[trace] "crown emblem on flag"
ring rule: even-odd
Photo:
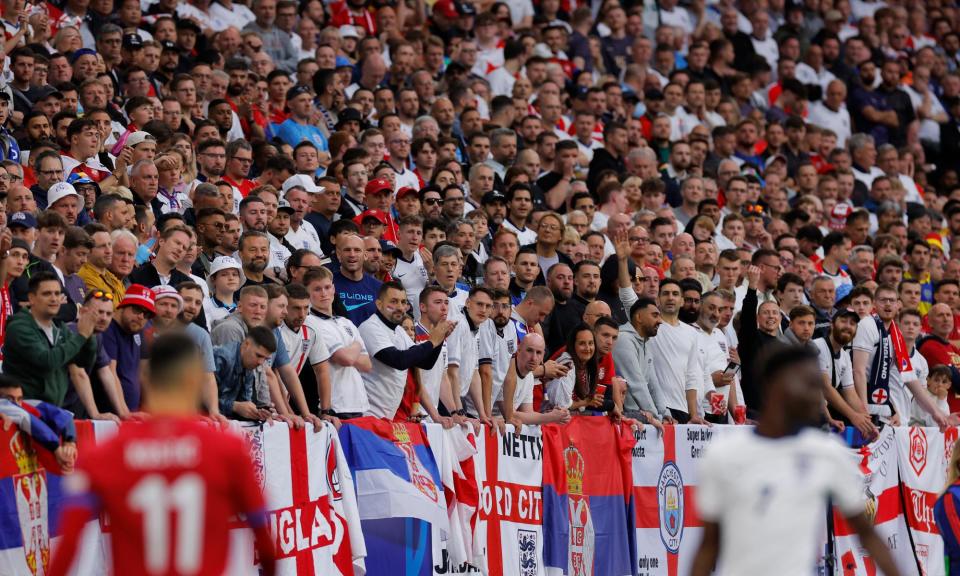
[[[585,463],[578,449],[571,443],[569,447],[564,450],[564,460],[567,483],[568,494],[573,495],[583,495],[583,480],[585,468]]]
[[[410,443],[411,441],[408,431],[404,423],[393,423],[393,429],[394,437],[398,443]]]
[[[17,431],[12,436],[9,443],[10,449],[20,474],[28,474],[37,471],[40,467],[36,453],[32,446],[29,436],[25,435],[21,432]]]

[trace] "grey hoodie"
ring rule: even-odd
[[[788,327],[778,339],[782,343],[793,346],[803,346],[815,352],[819,350],[813,342],[809,341],[804,344],[798,338],[792,329]]]
[[[246,337],[248,329],[239,312],[235,312],[216,322],[215,323],[211,332],[211,338],[213,346],[220,346],[235,342],[242,342]]]
[[[620,326],[620,333],[612,353],[617,372],[627,381],[627,391],[624,403],[625,411],[646,410],[662,420],[667,412],[663,395],[653,367],[653,358],[648,354],[647,345],[649,340],[642,337],[629,322]]]

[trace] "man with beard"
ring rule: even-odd
[[[141,385],[140,378],[142,354],[141,347],[145,345],[143,331],[149,321],[156,313],[154,302],[155,296],[151,289],[139,284],[132,284],[127,290],[123,299],[118,305],[114,319],[101,336],[103,351],[109,359],[110,370],[119,384],[124,406],[134,412],[139,411],[141,403]],[[94,395],[100,412],[108,412],[112,406],[111,396],[106,387],[111,383],[100,383],[94,386]]]
[[[159,240],[155,258],[134,270],[129,277],[130,283],[148,286],[168,285],[176,286],[183,282],[191,281],[190,277],[177,269],[177,265],[181,260],[190,243],[190,232],[182,226],[169,226],[162,234]]]
[[[598,264],[589,260],[583,260],[575,265],[573,269],[573,281],[575,289],[572,295],[562,301],[556,297],[557,291],[553,290],[555,294],[555,306],[544,330],[550,354],[563,346],[570,331],[581,322],[587,305],[596,299],[600,285],[600,268]]]
[[[221,209],[214,207],[207,207],[196,212],[196,230],[198,238],[199,250],[198,257],[193,267],[193,273],[204,277],[209,274],[210,266],[215,258],[224,238],[224,231],[226,226],[225,214]],[[216,190],[214,186],[204,183],[197,187],[196,192],[203,188]]]
[[[260,286],[275,284],[278,282],[264,273],[269,262],[270,254],[270,243],[266,234],[259,231],[250,230],[243,233],[240,239],[238,248],[243,274],[245,281],[241,287],[241,292],[244,287],[253,285]]]
[[[336,254],[339,267],[334,273],[333,281],[340,301],[345,308],[347,316],[357,327],[376,312],[374,303],[382,283],[370,275],[364,272],[363,264],[364,258],[364,246],[362,238],[357,235],[351,234],[340,237],[336,246]]]
[[[874,88],[877,69],[876,64],[869,59],[860,64],[859,69],[860,83],[853,88],[851,92],[848,106],[855,128],[855,132],[863,132],[873,137],[877,146],[890,142],[892,133],[896,131],[906,132],[906,126],[901,126],[899,117],[896,110],[891,107],[884,94]]]
[[[700,311],[702,298],[702,286],[697,280],[690,278],[680,280],[683,302],[678,315],[680,321],[692,325],[696,323],[700,315]]]
[[[488,219],[489,227],[489,236],[492,237],[502,224],[507,215],[506,198],[501,192],[494,190],[483,195],[481,202],[481,206]]]
[[[702,424],[706,422],[699,416],[696,405],[688,404],[687,389],[696,387],[698,380],[697,333],[691,326],[681,321],[679,315],[683,299],[682,285],[676,280],[668,278],[660,282],[659,295],[662,323],[653,342],[652,350],[654,359],[654,368],[664,396],[664,404],[674,418],[680,423],[695,421]]]
[[[372,236],[366,236],[363,238],[364,246],[364,262],[363,264],[364,272],[383,282],[391,280],[390,271],[383,259],[383,248],[380,240]]]
[[[960,396],[957,392],[957,386],[960,380],[960,348],[951,343],[949,338],[954,329],[954,317],[949,305],[939,302],[932,307],[926,318],[929,325],[930,333],[919,340],[917,347],[924,357],[930,367],[944,365],[950,368],[953,385],[948,396],[951,413],[960,410]]]
[[[903,128],[889,131],[889,142],[898,148],[906,143],[908,128],[916,119],[916,114],[910,98],[907,93],[900,88],[901,77],[900,62],[896,60],[885,60],[881,69],[882,84],[876,89],[876,93],[885,101],[887,109],[896,114],[897,122],[896,126]],[[877,146],[883,143],[878,141]]]
[[[72,387],[67,393],[63,406],[72,412],[76,418],[83,418],[118,422],[130,418],[130,411],[126,408],[120,388],[110,367],[110,359],[104,354],[102,341],[99,337],[112,323],[114,316],[115,298],[114,294],[101,291],[92,291],[87,294],[83,307],[90,310],[95,318],[94,334],[98,335],[96,361],[83,367],[73,363],[67,366],[69,376]],[[102,412],[98,409],[90,379],[94,374],[107,392],[114,410]],[[77,323],[67,325],[74,333],[77,329]],[[17,248],[16,242],[10,250]]]
[[[735,372],[726,370],[730,359],[726,338],[719,326],[724,302],[722,295],[713,291],[703,295],[698,317],[693,325],[698,334],[698,346],[703,376],[697,389],[687,390],[688,405],[698,406],[705,414],[704,418],[710,423],[723,424],[728,422],[729,407],[738,404],[735,383]]]
[[[386,282],[380,288],[375,302],[376,313],[369,316],[359,327],[359,332],[372,359],[372,370],[361,375],[370,401],[370,415],[392,419],[399,408],[406,383],[408,370],[412,368],[429,369],[435,365],[442,351],[442,344],[453,331],[455,323],[442,319],[432,328],[428,340],[416,345],[400,325],[404,317],[407,300],[402,285],[396,282]]]
[[[222,140],[214,139],[208,139],[200,142],[197,147],[197,156],[199,168],[198,181],[205,182],[216,183],[224,174],[226,163],[226,156],[225,145]]]
[[[442,219],[443,202],[442,197],[442,191],[435,185],[431,184],[422,188],[419,193],[421,210],[424,219]]]
[[[609,122],[604,125],[603,134],[604,147],[594,151],[593,158],[590,162],[589,167],[587,184],[590,191],[596,193],[600,181],[599,177],[606,170],[612,170],[618,174],[626,173],[625,157],[629,150],[627,127],[620,122]]]
[[[647,423],[660,428],[661,422],[674,423],[673,417],[665,405],[665,399],[653,363],[652,349],[648,352],[648,346],[651,338],[655,337],[662,322],[660,311],[655,301],[642,296],[630,309],[630,321],[620,327],[620,334],[612,352],[614,361],[621,376],[625,379],[627,388],[624,403],[624,416],[632,418],[641,418]]]
[[[829,418],[855,428],[865,439],[873,438],[877,433],[877,429],[855,391],[849,346],[854,338],[860,318],[854,311],[845,308],[837,311],[834,315],[827,336],[813,339],[813,344],[818,350],[818,360],[823,380],[824,396],[827,402],[826,408]]]

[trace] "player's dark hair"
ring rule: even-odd
[[[199,348],[193,339],[185,333],[168,333],[157,337],[152,344],[150,357],[148,362],[149,378],[150,387],[158,390],[174,388],[182,381],[182,369],[185,364],[199,358]]]
[[[763,349],[754,366],[754,381],[772,385],[782,374],[793,372],[796,366],[809,362],[818,362],[818,349],[804,346],[790,346],[777,343],[773,343]]]

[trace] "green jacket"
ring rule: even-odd
[[[62,407],[69,384],[67,365],[72,363],[85,367],[92,364],[96,357],[97,347],[96,337],[86,338],[69,329],[64,323],[55,321],[56,341],[52,344],[27,309],[22,309],[11,317],[8,323],[4,340],[3,374],[16,378],[21,384],[25,398],[42,400]]]

